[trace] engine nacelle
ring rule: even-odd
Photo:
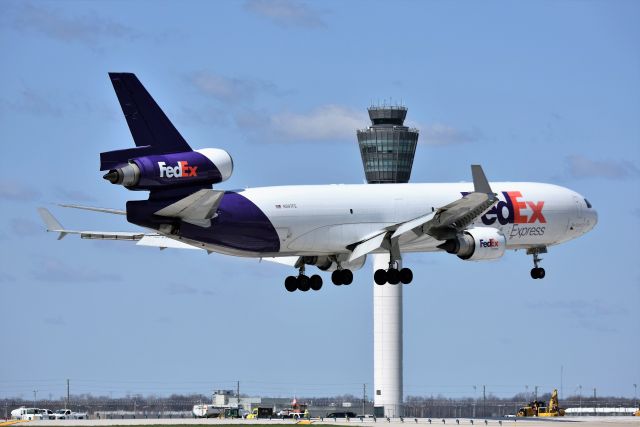
[[[170,188],[201,184],[206,185],[215,184],[227,180],[233,173],[233,161],[230,155],[223,149],[207,148],[188,152],[144,156],[131,159],[126,165],[110,170],[103,178],[114,184],[122,185],[131,190],[155,190],[163,188]]]
[[[506,249],[506,238],[498,229],[487,227],[477,227],[466,230],[454,239],[448,240],[438,247],[445,250],[449,253],[456,254],[460,259],[473,261],[486,260],[491,260],[499,258],[503,256]]]
[[[338,269],[337,262],[328,256],[310,256],[304,258],[305,264],[317,266],[320,270],[332,272]],[[346,261],[349,255],[345,254],[344,256],[340,255],[338,257],[340,264],[343,269],[348,269],[353,271],[361,269],[364,265],[366,261],[366,255],[349,262]]]

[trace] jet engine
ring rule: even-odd
[[[336,261],[336,257],[322,256],[312,256],[304,258],[305,264],[317,266],[320,270],[333,272],[339,267]],[[344,261],[342,260],[342,256],[338,254],[337,258],[340,262],[342,269],[348,269],[353,271],[358,270],[363,267],[366,261],[366,255],[349,262],[346,261],[348,255],[344,255]]]
[[[177,153],[144,156],[131,159],[128,163],[110,170],[102,177],[114,184],[122,185],[131,190],[153,190],[198,185],[211,185],[227,180],[233,173],[233,161],[230,155],[223,149],[206,148],[199,150]]]
[[[506,238],[498,229],[487,227],[475,227],[464,231],[455,238],[446,241],[438,247],[452,254],[456,254],[460,259],[475,261],[496,259],[502,257],[505,252],[506,246]]]

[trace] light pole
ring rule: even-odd
[[[633,385],[634,387],[634,407],[637,408],[638,408],[637,397],[637,384],[634,383]]]
[[[582,385],[580,385],[578,386],[579,390],[579,399],[580,415],[582,415]]]
[[[37,390],[33,390],[34,397],[33,401],[34,403],[33,402],[33,407],[36,408],[37,392]]]

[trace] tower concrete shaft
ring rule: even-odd
[[[374,328],[374,410],[377,416],[397,417],[402,416],[403,386],[403,285],[376,285],[374,281],[373,298]],[[390,254],[373,254],[373,271],[389,268]]]
[[[374,411],[376,416],[398,417],[402,416],[403,388],[403,375],[402,298],[403,292],[402,285],[378,285],[373,283],[374,346]],[[368,110],[371,126],[356,132],[366,178],[369,184],[382,184],[407,183],[410,177],[419,134],[418,130],[403,126],[408,110],[403,106],[371,106]],[[379,269],[389,270],[390,254],[375,254],[373,258],[373,272]],[[396,268],[401,270],[401,261],[397,260]],[[389,203],[393,201],[384,200],[380,203]]]

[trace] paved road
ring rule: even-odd
[[[207,425],[218,426],[234,424],[242,425],[261,424],[286,425],[293,425],[297,423],[292,420],[251,420],[201,419],[186,418],[162,419],[120,419],[98,420],[61,420],[35,421],[23,423],[21,427],[52,427],[71,426],[76,427],[124,425],[128,426],[161,425]],[[569,427],[573,424],[580,424],[576,427],[604,426],[609,427],[621,426],[626,427],[640,427],[640,417],[622,416],[615,417],[567,417],[552,419],[526,419],[522,418],[514,419],[491,419],[487,420],[486,426],[495,426],[514,427],[518,426],[533,427]],[[421,426],[421,427],[442,425],[447,426],[471,426],[471,420],[467,418],[461,418],[458,425],[455,418],[446,418],[444,424],[442,419],[432,419],[430,424],[428,419],[418,419],[416,424],[415,419],[405,419],[404,423],[397,419],[393,419],[389,422],[380,419],[376,422],[366,418],[363,423],[358,419],[347,422],[343,419],[339,419],[335,422],[331,419],[320,420],[316,418],[312,420],[314,424],[323,424],[340,426],[365,427],[402,427]],[[485,426],[485,421],[477,419],[473,421],[473,426]]]

